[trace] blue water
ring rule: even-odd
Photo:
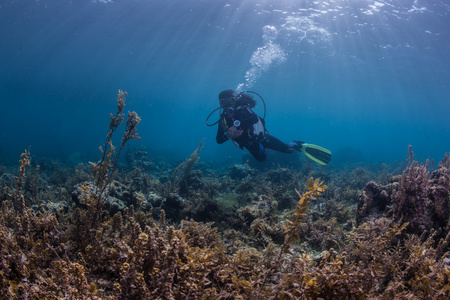
[[[96,153],[108,130],[109,113],[115,111],[117,91],[121,89],[129,92],[126,110],[134,110],[143,118],[138,130],[142,139],[131,144],[185,156],[190,154],[204,138],[203,159],[239,160],[243,152],[231,144],[217,145],[215,141],[216,127],[205,126],[206,116],[218,106],[217,94],[224,89],[253,90],[262,95],[267,105],[266,125],[270,133],[285,141],[302,140],[325,147],[336,153],[361,153],[364,160],[388,162],[405,159],[410,144],[418,158],[440,160],[450,149],[450,5],[448,1],[398,0],[271,1],[243,0],[224,1],[220,0],[119,0],[111,1],[21,0],[9,1],[1,0],[0,5],[0,101],[1,107],[0,155],[18,155],[31,144],[31,153],[38,156],[68,156],[77,153]],[[263,107],[260,101],[255,111],[262,114]],[[211,117],[212,122],[219,118],[216,114]]]

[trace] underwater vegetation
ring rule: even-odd
[[[119,159],[123,148],[133,139],[139,138],[136,130],[141,118],[134,112],[128,113],[126,123],[123,112],[126,93],[119,91],[117,113],[112,115],[105,143],[100,150],[100,159],[95,163],[80,162],[72,166],[33,157],[28,149],[19,157],[18,168],[0,167],[0,299],[450,299],[450,233],[450,158],[446,155],[434,171],[428,163],[420,164],[414,160],[412,149],[401,174],[390,174],[385,166],[377,170],[362,166],[352,170],[316,168],[306,161],[299,170],[276,166],[268,170],[255,170],[248,162],[221,170],[212,168],[199,160],[203,142],[182,163],[154,157],[145,148],[129,149],[123,162]],[[125,121],[125,129],[119,147],[112,146],[113,136]]]

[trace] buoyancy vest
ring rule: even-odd
[[[265,128],[265,124],[264,120],[260,118],[257,114],[252,111],[250,107],[246,105],[236,107],[232,115],[224,113],[222,121],[223,127],[225,133],[231,126],[235,125],[240,131],[241,129],[243,134],[232,142],[241,149],[244,146],[248,143],[254,141],[260,141],[264,139],[267,132]],[[240,125],[236,126],[236,123]]]

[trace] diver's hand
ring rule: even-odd
[[[236,126],[234,126],[230,127],[227,131],[227,134],[226,134],[228,138],[233,139],[235,139],[239,137],[242,133],[241,131],[236,128]]]

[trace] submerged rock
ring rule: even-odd
[[[234,164],[229,167],[228,172],[230,178],[236,180],[240,180],[245,178],[253,174],[254,172],[248,165]]]
[[[179,195],[175,193],[171,193],[161,202],[160,209],[164,210],[166,214],[166,217],[172,220],[173,221],[179,221],[182,215],[183,209],[185,208],[186,204],[184,199]]]
[[[277,184],[285,184],[289,183],[293,176],[293,172],[290,170],[286,168],[275,168],[277,169],[270,170],[267,172],[266,179],[271,182]]]
[[[389,184],[384,186],[380,185],[373,181],[371,181],[366,184],[359,198],[357,207],[356,216],[356,221],[358,225],[362,223],[367,218],[371,215],[378,215],[382,214],[386,212],[387,208],[391,203],[391,197],[393,188],[393,184]]]
[[[248,225],[258,218],[266,218],[270,216],[272,212],[276,210],[277,206],[277,202],[264,195],[257,195],[252,195],[251,204],[245,206],[237,210],[237,213],[240,219],[242,219]]]
[[[148,153],[147,152],[147,151],[139,149],[140,150],[134,150],[128,151],[126,157],[126,161],[128,165],[131,170],[139,168],[147,172],[152,171],[155,167],[152,161],[151,163]]]
[[[112,214],[112,215],[118,212],[123,212],[127,206],[127,202],[124,200],[127,196],[127,192],[124,186],[118,182],[114,181],[111,185],[109,189],[103,192],[102,198],[104,199],[104,208]],[[99,192],[97,187],[91,182],[84,182],[74,186],[74,188],[71,194],[72,198],[76,206],[86,206],[86,201],[95,201],[95,195]]]

